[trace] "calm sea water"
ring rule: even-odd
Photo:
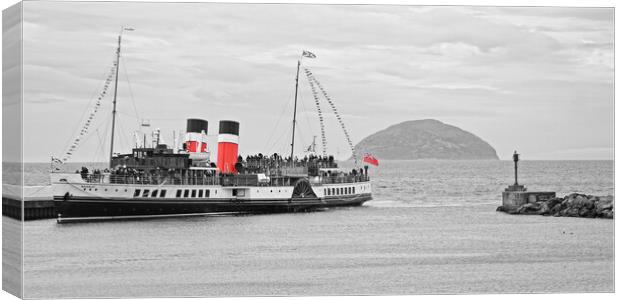
[[[380,167],[371,169],[374,199],[361,207],[335,209],[311,213],[217,217],[202,217],[57,225],[54,220],[26,221],[24,231],[25,297],[204,296],[281,295],[341,295],[384,294],[539,292],[613,291],[613,220],[508,215],[494,211],[501,202],[501,191],[514,180],[512,161],[382,161]],[[532,190],[556,191],[560,195],[576,192],[598,195],[613,195],[613,161],[523,161],[520,165],[520,182]],[[47,183],[47,165],[26,165],[27,184],[38,185]],[[5,226],[14,220],[3,218]]]

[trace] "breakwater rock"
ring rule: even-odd
[[[543,215],[594,218],[604,218],[613,219],[614,215],[614,196],[601,196],[603,197],[574,193],[561,198],[555,197],[551,199],[527,203],[514,207],[500,206],[496,210],[512,214]]]

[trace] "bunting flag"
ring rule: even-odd
[[[308,68],[304,67],[308,80],[313,82],[318,88],[321,92],[323,96],[327,101],[330,106],[340,125],[342,129],[349,146],[352,152],[352,155],[356,165],[357,163],[357,159],[356,152],[345,125],[335,106],[335,105],[331,98],[323,87],[320,83]],[[311,85],[312,87],[312,82]]]
[[[79,135],[73,140],[71,145],[69,146],[62,159],[52,157],[52,164],[62,164],[69,160],[73,154],[79,147],[81,140],[81,136],[87,135],[89,131],[90,125],[92,124],[101,104],[102,99],[106,96],[108,88],[110,85],[115,74],[118,63],[117,61],[114,61],[112,66],[109,71],[102,89],[98,95],[93,108],[89,115],[85,120],[79,132]],[[55,168],[57,170],[59,169]]]
[[[320,123],[321,136],[322,146],[322,151],[324,156],[327,156],[327,142],[325,133],[325,129],[324,120],[322,112],[320,105],[320,102],[318,97],[318,93],[312,80],[311,79],[311,72],[307,69],[305,69],[305,72],[308,79],[315,102]]]

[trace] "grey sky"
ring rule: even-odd
[[[134,102],[140,118],[151,119],[152,126],[162,128],[166,141],[171,141],[172,131],[184,128],[186,117],[204,118],[210,122],[210,134],[216,135],[219,119],[240,120],[240,150],[242,154],[288,152],[296,61],[303,49],[317,54],[317,59],[304,59],[303,64],[311,69],[333,98],[356,144],[365,136],[395,123],[413,119],[434,118],[472,132],[490,143],[504,160],[517,148],[527,159],[613,159],[613,8],[541,8],[388,6],[167,3],[103,3],[26,2],[24,6],[24,69],[25,133],[24,160],[29,161],[48,161],[50,155],[61,155],[68,145],[84,111],[101,86],[113,60],[118,32],[123,25],[137,29],[124,35],[119,90],[118,151],[129,151],[137,124]],[[91,134],[74,156],[75,161],[105,160],[109,146],[96,150],[108,133],[111,99],[109,92],[91,130]],[[306,78],[300,74],[298,152],[320,133],[313,99]],[[334,117],[326,113],[329,150],[344,158],[349,154],[344,137]],[[329,107],[325,101],[321,108],[327,112]],[[216,150],[213,136],[210,149]]]

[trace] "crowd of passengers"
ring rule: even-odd
[[[283,167],[307,167],[310,175],[317,176],[320,169],[339,168],[333,156],[320,156],[311,154],[301,158],[295,157],[291,164],[291,157],[283,157],[275,153],[270,156],[266,156],[260,153],[258,155],[247,155],[245,159],[239,155],[235,167],[241,173],[247,174],[270,173],[269,171],[276,170]],[[150,174],[139,169],[123,167],[111,169],[94,169],[91,174],[87,167],[82,167],[81,170],[75,170],[85,179],[90,176],[91,179],[96,180],[102,177],[102,173],[108,173],[119,177],[140,178],[150,181],[157,182],[161,181],[163,177],[167,177],[177,181],[181,181],[181,175],[178,171],[171,169],[166,171],[166,169],[151,169]],[[358,169],[353,169],[348,172],[333,172],[330,170],[323,174],[326,180],[336,182],[344,177],[349,177],[357,181],[367,178],[363,168]],[[212,176],[213,172],[203,172],[198,177]],[[214,163],[211,163],[211,167],[216,167]],[[220,176],[224,175],[220,173]]]
[[[236,166],[240,166],[248,173],[265,173],[266,170],[271,169],[275,169],[287,166],[301,167],[316,168],[338,168],[333,156],[326,156],[308,155],[301,158],[295,157],[291,164],[291,156],[283,157],[275,153],[270,156],[266,156],[261,153],[255,155],[248,155],[244,160],[242,156],[239,155]]]

